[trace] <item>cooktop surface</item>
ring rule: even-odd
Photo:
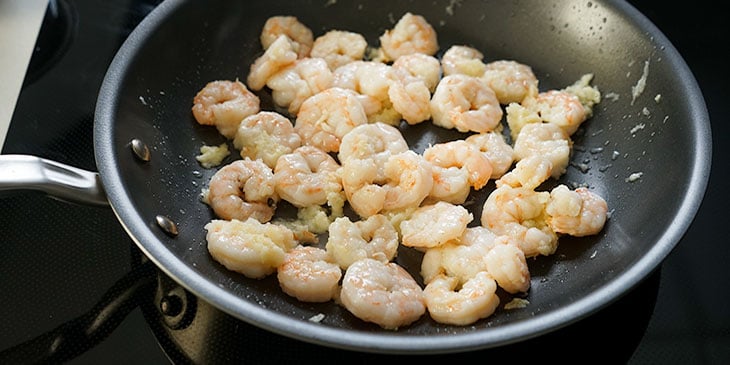
[[[341,360],[365,363],[385,356],[324,348],[272,334],[227,316],[178,286],[144,258],[109,208],[69,204],[38,193],[21,191],[0,195],[0,233],[4,247],[0,260],[0,304],[0,361],[9,363],[62,362],[75,364],[122,363],[199,363],[313,361]],[[712,172],[703,204],[684,238],[655,272],[619,301],[573,325],[522,343],[477,352],[431,356],[458,360],[477,356],[491,360],[537,360],[586,361],[575,351],[578,347],[611,363],[645,364],[649,363],[730,364],[730,291],[729,248],[725,241],[730,232],[726,207],[730,200],[727,188],[730,133],[726,119],[730,112],[725,96],[729,73],[720,49],[729,34],[727,22],[708,0],[685,6],[671,6],[656,0],[629,1],[657,25],[679,51],[692,70],[705,97],[712,123],[713,143]],[[37,155],[92,171],[96,169],[92,133],[96,98],[106,70],[120,45],[140,21],[161,2],[157,0],[59,0],[50,2],[1,153]]]

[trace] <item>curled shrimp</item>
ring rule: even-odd
[[[247,84],[253,90],[257,91],[263,89],[268,81],[271,77],[287,67],[295,63],[297,59],[297,54],[294,49],[294,45],[287,36],[281,35],[266,49],[264,53],[255,60],[249,67],[249,73],[247,77]]]
[[[262,46],[266,51],[280,36],[284,35],[293,41],[293,48],[297,54],[298,58],[308,57],[313,45],[313,34],[311,30],[294,16],[273,16],[268,18],[263,27],[260,35],[260,39]]]
[[[463,45],[453,45],[445,51],[441,59],[441,68],[442,66],[444,76],[458,74],[462,74],[474,77],[481,77],[484,73],[486,68],[483,62],[483,54],[475,48]]]
[[[244,221],[250,217],[263,222],[268,222],[274,214],[276,203],[279,199],[275,191],[273,170],[260,160],[252,160],[247,158],[235,161],[219,169],[210,180],[207,201],[214,212],[219,218],[228,220],[235,219]]]
[[[486,185],[492,173],[491,161],[479,149],[463,140],[454,140],[454,141],[439,143],[426,148],[423,153],[424,158],[433,165],[434,185],[431,194],[432,198],[457,204],[464,203],[471,188],[478,190]]]
[[[394,110],[400,114],[402,118],[410,125],[414,125],[422,122],[430,118],[431,114],[430,107],[431,92],[426,84],[421,78],[415,77],[405,72],[393,70],[393,79],[388,90],[388,96]]]
[[[518,62],[513,60],[497,60],[486,64],[484,71],[480,78],[486,82],[495,93],[500,103],[506,105],[513,102],[520,103],[527,97],[532,95],[538,87],[538,81],[530,66]]]
[[[371,181],[383,181],[387,180],[385,169],[388,159],[392,156],[409,150],[408,144],[402,135],[399,129],[388,124],[378,122],[359,125],[343,137],[338,154],[339,160],[343,166],[351,160],[357,160],[348,165],[352,166],[342,171],[349,174],[350,190],[365,184],[364,179]],[[372,186],[372,193],[379,196],[385,192]],[[357,166],[365,166],[361,171]],[[363,212],[370,209],[360,208]],[[376,204],[383,204],[381,200]],[[375,206],[374,210],[381,210]]]
[[[463,235],[469,223],[473,220],[473,216],[467,209],[460,205],[440,201],[434,204],[422,206],[416,209],[408,219],[403,220],[400,224],[400,229],[402,236],[401,243],[405,246],[409,247],[428,248],[439,246],[451,240],[457,239]]]
[[[487,270],[491,277],[495,279],[497,285],[509,293],[513,294],[521,292],[526,292],[530,286],[530,274],[524,253],[516,244],[503,243],[501,244],[495,244],[489,251],[484,259],[486,263]]]
[[[488,132],[496,128],[500,123],[503,113],[502,109],[493,90],[478,79],[467,75],[456,74],[447,76],[441,79],[431,99],[431,112],[433,123],[438,126],[448,129],[456,128],[459,132]]]
[[[429,195],[425,200],[426,203],[431,203],[441,201],[457,204],[460,204],[465,202],[471,190],[469,185],[468,174],[462,169],[455,167],[445,168],[436,166],[432,166],[433,174],[433,186]]]
[[[533,98],[526,98],[521,105],[538,113],[542,121],[549,123],[555,124],[565,131],[567,135],[572,135],[587,118],[587,112],[578,96],[566,91],[556,90],[551,90],[542,92]]]
[[[228,220],[213,220],[205,225],[208,251],[215,260],[223,265],[229,270],[241,273],[247,277],[258,279],[273,273],[284,262],[286,253],[297,245],[294,235],[288,228],[270,223],[262,223],[252,218],[242,221],[236,219]]]
[[[355,316],[365,321],[374,323],[385,329],[394,330],[412,323],[425,314],[426,310],[423,291],[417,282],[404,268],[393,262],[386,263],[373,259],[365,258],[357,261],[350,265],[343,276],[340,299],[344,307]]]
[[[524,126],[519,133],[513,147],[515,158],[517,162],[530,156],[539,156],[549,161],[552,165],[551,176],[554,178],[558,178],[565,173],[568,165],[572,147],[572,141],[565,131],[556,125],[551,123],[531,123]]]
[[[334,158],[319,148],[308,146],[302,146],[288,154],[284,154],[278,159],[274,169],[274,181],[277,194],[281,198],[300,208],[326,204],[331,193],[339,194],[342,188],[338,172],[340,166]]]
[[[368,217],[383,211],[396,210],[419,206],[422,201],[429,195],[433,184],[432,167],[423,157],[409,150],[389,156],[384,166],[379,167],[374,159],[351,159],[343,163],[341,173],[344,192],[354,211],[362,217]],[[379,175],[381,171],[383,175],[381,180]]]
[[[339,293],[339,281],[342,276],[342,271],[338,265],[332,262],[328,252],[318,247],[300,245],[287,252],[281,264],[277,268],[277,279],[283,292],[304,302],[326,302],[332,299]]]
[[[351,62],[363,59],[367,46],[367,41],[361,34],[349,31],[337,30],[331,30],[316,38],[311,51],[310,56],[314,58],[323,58],[327,63],[330,69],[334,71],[338,67]]]
[[[192,113],[198,123],[202,125],[212,125],[216,127],[221,134],[229,139],[233,139],[241,121],[248,116],[259,112],[260,108],[260,99],[243,84],[240,81],[218,80],[207,83],[196,95],[193,100]]]
[[[423,201],[430,191],[433,183],[431,165],[427,162],[419,155],[414,152],[409,150],[392,156],[386,161],[385,168],[386,184],[389,188],[387,192],[383,208],[385,210],[395,210],[418,206]]]
[[[481,271],[472,278],[462,283],[458,278],[439,275],[426,285],[423,292],[428,312],[431,318],[440,323],[464,326],[471,324],[494,313],[500,301],[496,292],[497,286],[494,279],[490,277],[489,273]]]
[[[525,188],[514,188],[508,185],[503,185],[490,193],[483,206],[481,218],[481,224],[498,235],[506,235],[515,239],[526,257],[531,257],[539,255],[552,255],[557,248],[558,240],[557,234],[547,225],[546,205],[550,196],[550,192],[539,192]]]
[[[439,143],[431,146],[426,149],[423,154],[426,159],[436,166],[443,167],[456,167],[465,169],[469,176],[469,182],[472,187],[478,190],[482,188],[486,184],[492,173],[491,163],[487,157],[483,154],[474,146],[463,140],[454,140],[454,141]]]
[[[380,62],[359,60],[344,65],[339,67],[333,71],[333,79],[334,86],[353,90],[360,94],[371,97],[376,100],[388,100],[388,90],[391,79],[392,66]]]
[[[355,93],[351,90],[336,87],[332,87],[317,93],[306,99],[302,104],[296,119],[294,128],[302,138],[303,144],[316,147],[328,152],[335,152],[339,151],[342,138],[357,126],[362,125],[368,122],[365,112]]]
[[[392,66],[380,62],[359,60],[344,65],[339,67],[333,71],[333,86],[353,90],[358,94],[369,121],[374,122],[380,121],[388,124],[395,125],[399,123],[401,119],[401,115],[394,110],[389,98],[389,89],[393,80],[392,71]]]
[[[234,147],[240,150],[240,155],[242,158],[259,159],[273,169],[279,157],[285,154],[290,153],[301,145],[301,137],[297,134],[291,121],[284,116],[276,112],[268,111],[261,111],[243,119],[233,140]]]
[[[552,163],[547,159],[540,155],[530,155],[518,161],[513,169],[495,182],[495,186],[499,187],[505,184],[514,187],[522,187],[530,189],[535,189],[545,181],[551,177],[552,169]]]
[[[498,179],[508,172],[512,166],[514,161],[514,152],[512,146],[506,142],[505,137],[499,132],[491,131],[489,132],[474,134],[467,137],[465,141],[475,146],[489,159],[492,170],[491,179]]]
[[[333,78],[332,73],[324,60],[319,58],[304,58],[296,61],[272,76],[267,80],[266,85],[271,89],[273,102],[278,106],[286,108],[291,116],[296,116],[302,103],[310,97],[332,86]]]
[[[439,60],[433,56],[421,53],[415,53],[398,57],[392,64],[392,69],[400,72],[404,72],[408,75],[420,79],[424,82],[431,93],[433,93],[441,77],[441,66]]]
[[[381,49],[384,57],[384,61],[391,61],[395,60],[401,56],[416,53],[421,53],[434,56],[439,48],[437,35],[434,29],[423,16],[414,14],[407,12],[399,19],[393,28],[385,31],[380,37]]]
[[[479,226],[467,227],[462,236],[439,246],[426,249],[422,260],[420,273],[425,283],[428,283],[440,274],[458,278],[462,283],[475,276],[478,272],[487,270],[486,255],[497,243],[508,239],[507,236],[498,236],[487,228]]]
[[[342,138],[338,154],[339,161],[343,164],[351,159],[373,159],[376,165],[382,167],[383,171],[378,174],[379,178],[384,178],[384,167],[388,158],[392,155],[407,151],[409,150],[408,144],[398,128],[388,124],[382,123],[370,123],[357,126]]]
[[[586,188],[580,187],[572,191],[566,186],[561,184],[552,189],[546,209],[548,216],[547,220],[550,227],[556,232],[578,237],[598,234],[603,228],[607,218],[607,202],[600,196],[590,191]]]
[[[325,247],[328,253],[332,256],[334,261],[343,269],[347,269],[353,263],[364,258],[369,258],[384,262],[389,262],[396,256],[399,243],[398,233],[387,217],[381,214],[377,214],[362,220],[353,222],[347,217],[336,218],[329,226],[329,236]]]

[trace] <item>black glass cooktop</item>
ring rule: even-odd
[[[385,356],[324,348],[268,333],[227,316],[186,292],[145,260],[109,208],[83,206],[57,201],[39,193],[23,191],[0,195],[0,235],[3,247],[0,265],[0,363],[66,362],[75,364],[124,363],[269,363],[340,360],[349,363],[365,363]],[[430,356],[442,359],[527,362],[531,360],[588,361],[581,352],[610,363],[650,364],[730,364],[730,272],[725,266],[730,260],[730,248],[726,242],[730,226],[724,209],[730,201],[725,182],[728,178],[728,107],[725,98],[728,72],[722,49],[730,29],[721,13],[705,0],[682,6],[669,6],[661,0],[630,1],[666,34],[689,64],[706,98],[713,128],[713,167],[705,201],[686,235],[662,265],[640,285],[617,302],[586,319],[558,331],[513,345],[470,353]],[[51,0],[2,152],[37,155],[89,170],[95,170],[92,135],[94,107],[103,76],[118,47],[135,27],[160,1],[148,0]]]

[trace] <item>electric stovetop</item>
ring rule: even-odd
[[[33,191],[0,195],[0,233],[3,248],[0,263],[0,356],[11,363],[62,362],[75,364],[124,363],[164,364],[169,363],[269,363],[343,360],[347,363],[370,362],[384,356],[324,348],[271,334],[231,318],[184,291],[145,260],[109,208],[69,205]],[[513,345],[471,353],[434,356],[430,358],[496,361],[554,360],[572,362],[602,359],[610,363],[644,364],[649,363],[730,364],[730,283],[727,206],[730,198],[727,188],[730,137],[726,83],[730,80],[723,49],[730,29],[723,14],[706,0],[675,7],[659,0],[630,1],[655,23],[676,46],[698,80],[709,109],[713,135],[713,167],[705,199],[690,229],[664,263],[646,280],[620,300],[585,320],[541,337]],[[92,139],[94,103],[106,70],[121,43],[160,0],[51,0],[2,150],[3,154],[33,154],[92,171],[96,170]],[[584,350],[592,355],[589,359],[580,355]]]

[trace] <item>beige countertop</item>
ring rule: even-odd
[[[42,22],[49,0],[0,0],[0,150],[2,149],[16,103]]]

